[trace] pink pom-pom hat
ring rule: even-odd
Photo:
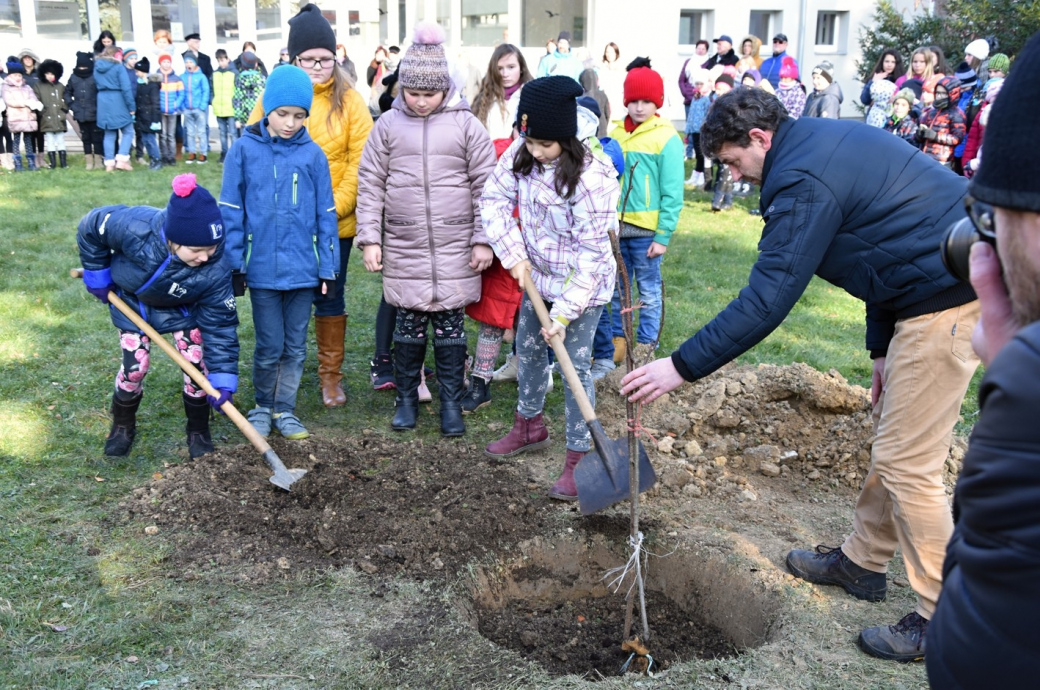
[[[189,247],[210,247],[222,243],[224,239],[224,227],[221,215],[215,199],[205,188],[198,185],[194,174],[181,174],[174,178],[171,185],[173,190],[166,209],[166,216],[163,229],[166,239],[176,244]]]
[[[443,28],[432,22],[421,22],[415,28],[412,42],[401,61],[398,80],[401,88],[419,91],[447,91],[452,87],[443,43],[446,37]]]

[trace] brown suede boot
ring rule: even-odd
[[[315,316],[315,328],[317,344],[318,370],[323,402],[326,407],[343,406],[347,400],[341,385],[342,376],[341,368],[344,357],[344,342],[347,317],[345,314],[338,316]]]

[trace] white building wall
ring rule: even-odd
[[[653,66],[665,77],[666,101],[662,115],[676,121],[683,118],[682,98],[676,81],[683,62],[693,54],[693,45],[678,44],[682,11],[703,11],[702,37],[708,40],[725,33],[732,37],[737,51],[742,39],[748,33],[752,12],[770,12],[769,32],[759,36],[763,41],[763,58],[771,55],[771,35],[782,30],[789,38],[788,52],[798,60],[803,82],[811,89],[811,68],[823,59],[831,61],[845,97],[842,113],[846,118],[859,116],[856,104],[862,84],[858,79],[856,66],[860,25],[871,22],[873,0],[688,0],[571,0],[569,9],[579,15],[585,2],[587,47],[575,49],[593,64],[599,61],[604,45],[612,40],[619,45],[623,63],[638,55],[650,56]],[[322,9],[336,11],[337,34],[357,67],[360,92],[367,97],[364,72],[377,46],[395,44],[406,46],[408,37],[399,35],[399,0],[319,0]],[[405,26],[409,31],[417,16],[442,14],[450,18],[455,29],[450,35],[449,56],[483,75],[491,50],[491,46],[463,46],[459,32],[462,0],[405,0]],[[27,46],[43,58],[52,57],[61,61],[70,74],[77,50],[89,50],[93,40],[52,39],[38,34],[34,0],[18,0],[22,18],[22,37],[7,36],[8,52],[13,53]],[[245,40],[255,41],[260,56],[269,67],[276,61],[279,49],[286,44],[289,18],[304,0],[281,0],[282,36],[276,39],[257,36],[254,0],[238,0],[239,37],[220,42],[234,58]],[[143,56],[152,52],[152,27],[150,0],[129,0],[134,30],[134,40],[120,40],[121,45],[135,47]],[[212,56],[217,47],[214,0],[198,0],[202,51]],[[815,45],[818,12],[840,12],[839,42],[836,47],[822,48]],[[508,0],[508,40],[517,44],[523,34],[523,3],[527,0]],[[533,71],[545,51],[540,43],[521,47]],[[909,13],[929,7],[918,0],[897,0],[897,8]],[[359,35],[349,36],[348,16],[351,11],[359,12]],[[93,10],[98,0],[87,0]],[[178,53],[186,47],[177,44]]]

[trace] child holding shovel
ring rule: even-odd
[[[516,122],[521,136],[506,150],[486,184],[481,201],[483,222],[497,256],[521,286],[528,273],[548,307],[553,324],[551,330],[542,329],[530,299],[524,295],[516,335],[519,398],[513,428],[505,437],[486,446],[490,457],[503,458],[548,446],[550,438],[542,417],[550,366],[545,343],[560,335],[589,399],[594,404],[595,394],[590,371],[593,339],[603,307],[613,295],[617,270],[607,231],[616,225],[620,190],[615,167],[590,151],[578,138],[577,100],[583,89],[570,77],[550,76],[530,81],[521,92]],[[591,436],[569,386],[565,386],[567,454],[562,474],[548,494],[562,500],[576,500],[574,469],[591,447]],[[519,225],[511,212],[519,205]]]
[[[208,400],[216,409],[230,398],[237,387],[238,344],[236,307],[232,291],[230,265],[224,255],[224,224],[215,200],[206,189],[196,185],[195,175],[180,175],[173,179],[173,192],[166,208],[109,206],[94,209],[79,222],[77,239],[86,290],[108,305],[108,291],[113,291],[160,333],[172,333],[177,349],[205,374],[220,396]],[[128,456],[136,433],[136,414],[142,398],[144,379],[149,370],[151,341],[123,314],[111,306],[111,318],[119,332],[122,360],[111,405],[112,424],[103,449],[107,456]],[[191,459],[213,451],[206,394],[185,374],[182,398],[187,419],[187,441]]]

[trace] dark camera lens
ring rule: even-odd
[[[945,234],[941,242],[940,249],[941,257],[944,265],[949,272],[959,279],[968,282],[969,278],[969,261],[971,245],[983,238],[975,228],[970,218],[963,218],[952,225]]]

